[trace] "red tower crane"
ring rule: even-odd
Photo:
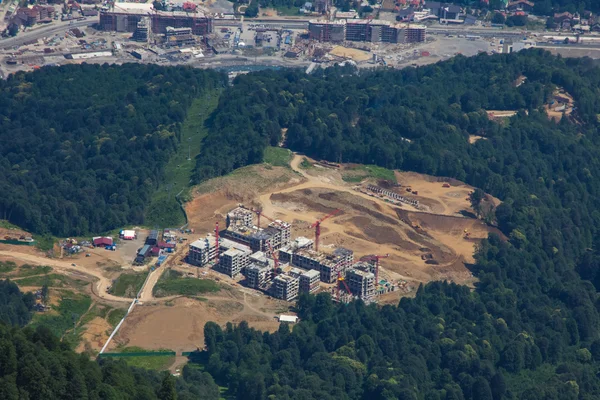
[[[336,292],[336,296],[339,301],[341,301],[339,290],[340,288],[340,282],[343,284],[347,292],[351,295],[352,295],[352,293],[349,287],[346,282],[344,276],[343,278],[338,270],[337,276],[338,275],[337,279]]]
[[[275,275],[277,275],[277,272],[279,268],[279,261],[278,257],[275,253],[270,242],[267,242],[269,248],[271,252],[271,256],[273,257],[275,270]]]
[[[341,211],[340,209],[336,209],[336,210],[325,216],[317,221],[311,225],[311,228],[315,228],[315,250],[318,251],[319,247],[320,230],[320,226],[322,222],[323,222],[327,219],[335,215]]]
[[[387,254],[383,255],[369,255],[365,256],[360,259],[362,261],[374,261],[376,262],[375,267],[375,278],[376,284],[377,286],[379,282],[378,278],[379,266],[379,260],[382,258],[388,258],[390,254]]]
[[[260,228],[260,224],[261,216],[272,222],[278,223],[278,221],[264,214],[263,214],[261,210],[251,210],[254,211],[257,215],[257,224],[258,228]]]
[[[217,220],[215,230],[215,240],[216,252],[216,256],[215,258],[216,264],[219,264],[219,255],[220,251],[219,240],[219,225]]]

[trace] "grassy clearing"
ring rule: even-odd
[[[277,12],[279,16],[297,16],[301,15],[299,11],[299,7],[293,7],[279,6],[277,7],[273,7]]]
[[[296,176],[289,168],[267,168],[263,165],[251,165],[237,169],[225,176],[211,179],[202,183],[194,188],[195,192],[199,194],[211,193],[221,189],[234,188],[238,193],[244,189],[258,193],[274,187],[276,185],[285,183]]]
[[[122,357],[121,359],[131,366],[159,371],[167,370],[175,361],[175,356],[166,356],[161,355],[157,356]],[[155,351],[133,346],[115,350],[118,352],[125,353],[136,353],[152,351]],[[173,351],[169,349],[160,349],[159,351]]]
[[[166,270],[163,274],[155,286],[153,292],[154,296],[159,297],[164,297],[172,295],[183,295],[194,296],[200,294],[220,291],[220,285],[214,281],[207,279],[187,278],[177,271],[171,270]]]
[[[205,121],[216,107],[218,103],[219,91],[214,91],[195,100],[189,109],[181,131],[181,140],[177,149],[165,167],[164,182],[155,193],[146,212],[146,222],[148,226],[168,227],[181,226],[185,223],[185,217],[175,197],[178,193],[189,188],[189,183],[195,164],[195,158],[199,154],[201,143],[207,132]]]
[[[39,266],[29,265],[25,264],[20,267],[14,277],[27,277],[37,275],[41,275],[50,273],[53,269],[48,266]]]
[[[387,180],[393,182],[397,182],[394,171],[381,167],[373,165],[358,165],[360,166],[348,167],[342,172],[342,179],[347,182],[353,183],[357,183],[369,178],[381,180]]]
[[[112,309],[108,314],[107,321],[111,326],[115,327],[121,320],[125,315],[127,311],[126,309]]]
[[[89,282],[82,280],[78,279],[74,279],[63,275],[57,274],[49,274],[45,275],[41,275],[23,278],[21,279],[15,279],[15,283],[16,283],[20,286],[40,286],[47,285],[53,288],[69,288],[82,289],[87,286]]]
[[[86,312],[89,309],[92,302],[90,296],[65,291],[61,294],[59,305],[49,312],[43,313],[38,313],[34,314],[31,324],[34,328],[39,325],[43,325],[49,328],[57,336],[64,336],[69,342],[77,343],[79,339],[76,335],[74,331],[70,331],[66,336],[65,333],[73,328],[74,321],[78,321]]]
[[[39,249],[43,251],[49,251],[53,249],[54,245],[58,240],[54,236],[50,235],[42,235],[44,236],[37,235],[33,235],[33,239],[35,240],[35,246]]]
[[[288,149],[281,148],[277,147],[267,147],[264,152],[264,162],[273,166],[289,167],[291,160],[293,156],[292,152]]]
[[[302,161],[299,165],[300,168],[303,169],[309,169],[314,167],[314,166],[305,156]]]
[[[119,276],[112,286],[111,293],[117,296],[135,298],[136,295],[141,288],[147,276],[147,272],[141,272],[139,273],[124,273]]]
[[[13,271],[17,268],[17,265],[13,262],[9,261],[5,262],[1,262],[0,260],[0,274],[7,274]]]

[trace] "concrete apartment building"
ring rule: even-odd
[[[300,250],[312,250],[314,246],[314,241],[305,237],[298,237],[287,245],[282,247],[279,251],[279,262],[287,262],[292,264],[292,260],[295,253]]]
[[[312,293],[316,292],[319,288],[320,272],[316,270],[310,270],[302,272],[299,278],[299,291],[302,293]]]
[[[273,284],[271,288],[271,292],[274,297],[287,301],[291,301],[297,298],[299,293],[299,285],[300,277],[302,272],[296,269],[292,269],[288,274],[279,275],[273,279]]]
[[[300,250],[294,253],[292,260],[292,265],[305,269],[313,269],[320,271],[320,281],[327,283],[333,283],[337,278],[339,273],[343,276],[345,271],[353,262],[353,251],[341,247],[335,250],[333,254],[326,254],[310,250]]]
[[[387,21],[379,20],[349,19],[336,21],[315,20],[309,21],[309,35],[311,39],[317,40],[323,42],[333,42],[354,41],[378,43],[382,42],[387,43],[413,43],[424,42],[426,38],[426,26],[417,24],[399,23],[394,23]]]
[[[374,300],[376,291],[375,275],[370,271],[357,268],[350,268],[346,273],[345,279],[353,295],[368,303]]]
[[[229,230],[229,228],[234,226],[238,226],[253,227],[253,218],[255,214],[252,210],[247,209],[240,205],[229,212],[228,213],[226,219],[226,226]]]
[[[187,262],[193,265],[202,266],[206,264],[212,260],[216,257],[216,245],[215,238],[209,234],[207,237],[199,239],[191,243],[189,247],[189,252],[187,256]]]
[[[191,28],[193,35],[206,35],[212,32],[212,18],[198,11],[173,11],[169,12],[165,11],[154,11],[152,3],[116,3],[114,7],[102,10],[100,14],[99,24],[100,30],[106,31],[127,32],[135,32],[137,28],[137,24],[145,17],[150,17],[151,32],[157,34],[166,34],[167,27],[180,28]]]
[[[249,257],[252,253],[249,248],[242,249],[235,247],[230,248],[220,255],[219,259],[219,263],[215,268],[233,278],[240,274],[249,264]]]
[[[247,285],[252,288],[266,290],[272,281],[273,269],[271,266],[254,263],[251,263],[246,269],[246,273]]]

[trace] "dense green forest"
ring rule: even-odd
[[[42,69],[32,73],[17,73],[0,82],[0,217],[36,233],[50,233],[63,236],[105,231],[129,224],[142,224],[146,205],[161,179],[162,169],[179,140],[180,126],[193,99],[203,92],[225,84],[226,76],[215,72],[182,67],[174,68],[135,64],[118,66],[84,64]]]
[[[352,68],[331,68],[310,76],[293,70],[259,72],[235,78],[234,86],[223,94],[197,161],[197,181],[261,160],[265,146],[277,143],[282,128],[287,128],[287,147],[315,157],[337,161],[367,163],[457,178],[486,190],[504,201],[496,210],[497,225],[510,238],[507,243],[494,235],[480,244],[472,270],[479,279],[475,291],[454,284],[435,282],[419,288],[415,299],[403,299],[398,306],[334,305],[326,294],[300,299],[299,314],[303,320],[290,331],[286,326],[273,334],[257,332],[243,324],[222,329],[213,324],[205,326],[207,352],[197,356],[219,383],[226,386],[241,399],[409,399],[524,399],[600,399],[600,304],[597,289],[600,285],[600,247],[596,241],[600,219],[600,156],[599,115],[600,70],[591,59],[564,59],[536,50],[507,55],[460,57],[425,67],[356,73]],[[574,120],[564,117],[558,124],[549,119],[542,108],[559,85],[574,96],[577,108]],[[489,121],[484,109],[517,109],[519,113],[504,124]],[[469,135],[486,137],[470,145]],[[515,83],[522,74],[528,78],[522,86]]]

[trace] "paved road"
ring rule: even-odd
[[[54,23],[50,25],[28,31],[22,32],[17,37],[0,39],[0,48],[10,48],[16,46],[20,46],[27,42],[41,38],[51,36],[58,33],[61,33],[71,28],[90,26],[96,23],[97,19],[86,19],[88,20],[75,21],[71,24],[67,21]]]

